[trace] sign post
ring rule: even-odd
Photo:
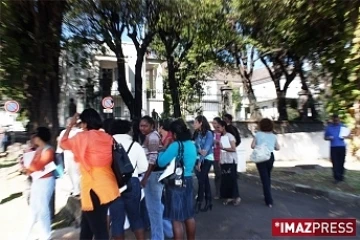
[[[112,97],[108,96],[110,97],[107,97],[103,98],[102,103],[103,109],[104,107],[103,112],[109,114],[113,113],[114,102]]]
[[[11,100],[6,102],[5,101],[4,107],[5,111],[9,112],[10,113],[17,113],[20,109],[20,105],[17,101]]]

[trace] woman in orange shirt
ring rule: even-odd
[[[55,184],[55,179],[52,172],[44,175],[39,178],[33,178],[31,184],[29,206],[30,204],[30,219],[27,228],[24,232],[26,238],[28,238],[35,223],[38,222],[40,225],[40,239],[50,239],[51,235],[51,216],[50,204],[51,198],[54,192]],[[42,171],[46,165],[54,161],[54,149],[48,144],[51,139],[51,134],[49,129],[45,127],[39,127],[32,136],[33,142],[37,147],[34,157],[29,166],[25,168],[26,173],[29,175],[35,172]]]
[[[119,190],[116,179],[111,167],[112,161],[112,154],[113,138],[105,132],[100,130],[102,126],[101,116],[92,108],[84,110],[80,115],[75,114],[70,123],[60,143],[60,147],[65,150],[70,150],[74,153],[75,159],[79,162],[81,175],[81,199],[82,213],[80,239],[109,239],[109,235],[107,227],[107,213],[109,204],[119,196]],[[77,122],[80,117],[82,131],[69,139],[70,130]]]

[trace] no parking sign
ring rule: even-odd
[[[103,109],[104,107],[104,113],[112,113],[113,111],[114,103],[113,98],[109,96],[110,97],[107,97],[103,98],[102,103]]]
[[[11,100],[6,102],[5,101],[4,107],[5,111],[9,112],[10,113],[17,113],[20,109],[20,105],[17,101]]]

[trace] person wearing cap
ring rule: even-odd
[[[74,153],[73,155],[72,151],[67,150],[63,150],[60,146],[60,142],[66,131],[66,129],[65,128],[60,134],[58,138],[58,145],[56,151],[57,155],[63,153],[63,156],[65,164],[66,169],[70,179],[72,185],[72,189],[70,195],[77,197],[79,197],[80,193],[80,173],[79,166],[77,162],[74,158]],[[74,126],[70,131],[69,135],[69,139],[73,137],[78,133],[82,131],[81,129]],[[67,125],[69,125],[71,121],[72,118],[68,118],[67,121]]]
[[[350,136],[341,136],[341,131],[345,126],[342,124],[338,115],[334,114],[332,118],[332,122],[326,127],[324,139],[330,142],[330,155],[333,167],[333,176],[335,180],[335,183],[342,182],[344,179],[344,174],[345,170],[344,166],[346,154],[346,144],[344,139],[348,138]]]
[[[34,225],[38,222],[40,225],[40,238],[38,239],[45,240],[50,239],[51,235],[51,214],[50,203],[55,187],[55,179],[52,171],[38,178],[32,178],[30,193],[30,217],[29,222],[25,231],[25,239],[28,239]],[[51,139],[51,134],[49,129],[45,127],[39,127],[32,136],[33,143],[37,146],[35,155],[29,166],[24,169],[28,175],[35,172],[42,171],[46,165],[54,161],[54,151],[49,143]]]

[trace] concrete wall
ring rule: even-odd
[[[314,164],[318,160],[329,159],[329,143],[323,139],[323,132],[314,132],[310,133],[302,132],[297,133],[292,133],[278,134],[277,136],[280,146],[281,150],[274,153],[276,161],[297,161],[303,164]],[[242,138],[242,142],[238,148],[238,158],[240,163],[237,169],[242,173],[245,169],[245,161],[250,161],[250,156],[252,152],[251,143],[253,138],[249,137],[245,137],[247,138]]]
[[[329,159],[329,143],[323,139],[324,133],[323,134],[324,127],[323,123],[319,122],[274,122],[274,130],[277,135],[281,150],[274,153],[276,161],[296,161],[303,164],[310,164],[314,163],[318,160]],[[251,145],[252,140],[257,128],[257,122],[235,122],[233,123],[239,130],[243,141],[237,149],[239,162],[237,171],[242,172],[246,171],[246,162],[250,160],[250,156],[252,152]],[[193,122],[189,120],[188,125],[192,130]],[[207,120],[212,121],[212,118]]]

